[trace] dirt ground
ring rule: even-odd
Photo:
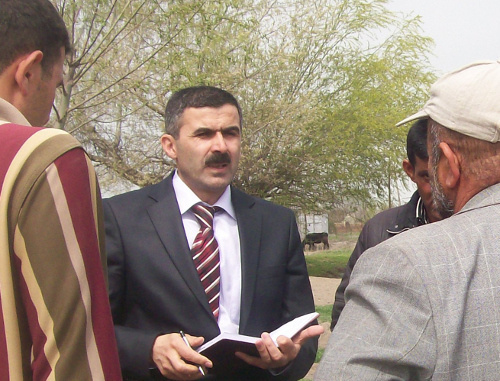
[[[340,279],[334,278],[314,277],[310,277],[311,287],[312,287],[315,304],[320,306],[333,304],[335,293],[340,282]]]
[[[314,277],[310,277],[311,287],[312,287],[315,305],[333,305],[335,293],[341,279],[332,278]],[[326,346],[328,339],[330,335],[329,322],[322,324],[324,328],[324,332],[321,336],[319,340],[319,348],[323,348]],[[313,364],[312,368],[308,373],[305,379],[312,380],[313,376],[318,364]]]

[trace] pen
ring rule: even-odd
[[[181,337],[185,343],[189,348],[192,348],[187,339],[187,338],[182,330],[179,333]],[[198,366],[198,368],[200,372],[204,377],[206,374],[202,367],[203,366]]]

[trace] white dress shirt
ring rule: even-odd
[[[218,324],[222,332],[238,333],[239,328],[241,297],[241,255],[239,233],[235,213],[231,201],[231,190],[229,186],[213,206],[217,206],[223,209],[215,214],[214,221],[214,234],[219,246],[220,268],[220,291]],[[200,228],[199,223],[190,208],[201,200],[183,181],[175,171],[173,178],[173,186],[182,219],[184,229],[190,249]]]

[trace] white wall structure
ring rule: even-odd
[[[328,214],[307,214],[307,215],[300,213],[297,218],[297,221],[302,239],[308,233],[315,233],[328,232]]]

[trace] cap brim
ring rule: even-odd
[[[423,110],[421,110],[416,113],[397,123],[396,126],[400,126],[409,122],[421,119],[425,119],[429,117],[429,115]]]

